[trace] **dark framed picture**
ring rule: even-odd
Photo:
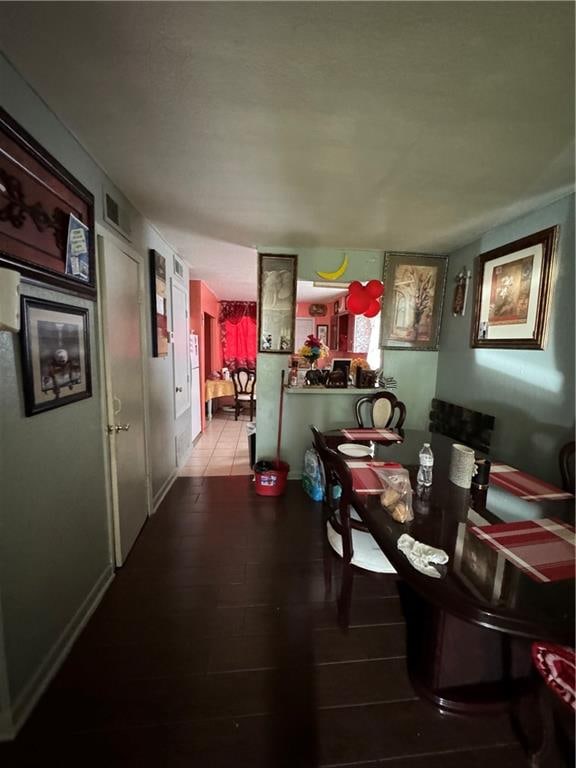
[[[154,250],[150,250],[150,274],[152,338],[152,357],[166,357],[168,353],[169,334],[168,329],[167,294],[166,271],[166,258]]]
[[[258,351],[262,352],[294,354],[295,342],[296,294],[297,262],[297,255],[279,255],[258,253]]]
[[[56,285],[60,290],[94,299],[96,295],[94,220],[94,196],[57,161],[29,134],[0,107],[0,265],[15,269],[25,277]]]
[[[552,294],[554,260],[559,227],[551,227],[480,255],[478,261],[475,294],[475,308],[471,343],[473,347],[544,349]]]
[[[326,324],[320,324],[316,326],[316,334],[317,338],[321,341],[327,346],[329,346],[329,326]]]
[[[446,282],[447,266],[447,257],[419,254],[385,253],[384,274],[385,293],[382,299],[381,332],[381,347],[392,349],[425,350],[437,350]]]
[[[87,398],[92,396],[88,320],[88,309],[24,296],[21,301],[22,321],[21,343],[26,417]]]

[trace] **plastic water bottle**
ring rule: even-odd
[[[419,468],[417,476],[417,481],[418,485],[426,487],[431,486],[432,482],[432,472],[434,460],[433,454],[431,449],[429,443],[425,443],[419,453]]]

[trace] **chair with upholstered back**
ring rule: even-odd
[[[356,496],[354,490],[352,474],[342,455],[328,447],[323,436],[315,426],[311,425],[315,448],[318,453],[323,466],[326,480],[323,525],[323,540],[333,551],[325,552],[325,573],[327,592],[331,586],[330,556],[334,552],[342,559],[343,567],[340,594],[337,602],[339,623],[343,629],[348,627],[353,583],[353,566],[366,570],[379,573],[395,573],[395,570],[383,553],[370,533],[355,508]],[[339,489],[339,495],[334,492]]]
[[[363,397],[356,401],[355,408],[357,422],[360,428],[371,427],[378,428],[395,427],[402,428],[406,415],[406,409],[405,404],[397,399],[395,395],[387,391]]]
[[[254,407],[256,399],[256,371],[247,368],[241,367],[231,373],[235,394],[235,419],[236,421],[245,403],[249,403],[250,413],[250,420],[253,421]]]
[[[575,442],[573,441],[567,443],[561,448],[559,456],[560,471],[562,479],[562,485],[564,490],[571,493],[575,493]]]

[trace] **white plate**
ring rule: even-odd
[[[369,446],[361,445],[350,443],[344,443],[337,446],[338,451],[348,456],[357,458],[362,457],[372,456],[372,452]]]

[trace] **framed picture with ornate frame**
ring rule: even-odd
[[[281,255],[258,253],[258,352],[294,354],[295,341],[297,255]]]
[[[88,323],[88,308],[27,297],[23,297],[21,302],[22,314],[22,355],[25,414],[29,416],[90,397],[92,393]]]
[[[471,343],[472,347],[544,349],[552,293],[554,260],[559,227],[551,227],[480,255],[477,264],[474,316]]]
[[[150,273],[150,297],[152,332],[152,357],[166,357],[168,353],[169,334],[168,325],[166,268],[166,257],[151,248],[149,254],[150,261],[149,265]]]
[[[25,279],[56,285],[60,290],[96,299],[96,282],[94,240],[94,196],[0,107],[0,266],[7,266],[20,272]]]
[[[447,266],[447,257],[405,253],[385,253],[384,274],[385,293],[382,300],[381,329],[381,347],[390,349],[423,350],[437,350],[446,282]]]

